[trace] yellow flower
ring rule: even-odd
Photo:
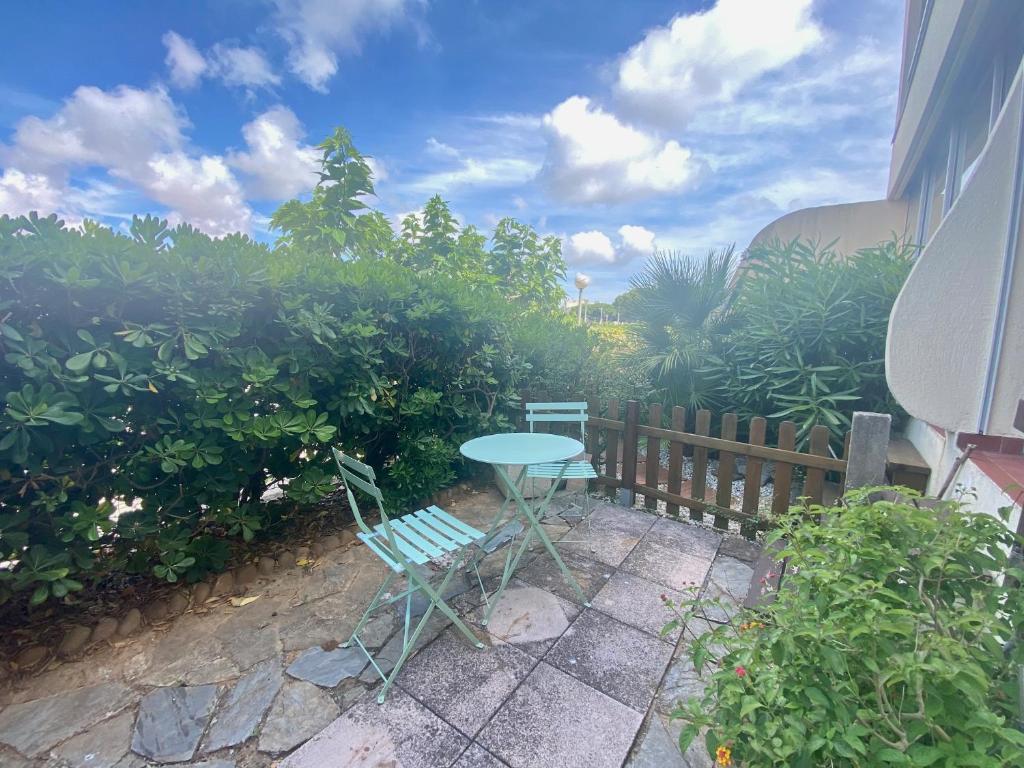
[[[731,748],[724,746],[719,746],[716,751],[716,761],[719,766],[728,766],[732,765],[731,752]]]

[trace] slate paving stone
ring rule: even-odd
[[[513,768],[619,768],[626,757],[642,719],[640,714],[550,665],[541,661],[533,671],[479,734],[476,742]]]
[[[711,566],[711,559],[684,553],[672,546],[654,542],[649,534],[633,550],[620,566],[620,570],[640,576],[648,580],[678,591],[689,591],[692,597],[702,585]]]
[[[497,604],[486,628],[481,625],[487,606],[480,607],[466,618],[489,636],[493,644],[510,644],[537,658],[542,658],[580,613],[582,607],[532,585],[513,579]]]
[[[240,670],[228,656],[218,639],[207,631],[197,631],[188,624],[174,627],[160,638],[147,668],[137,679],[143,684],[152,686],[203,685],[230,680],[237,676]]]
[[[356,646],[346,648],[339,647],[327,652],[319,647],[312,647],[301,653],[288,667],[286,673],[292,677],[307,681],[326,688],[333,688],[346,678],[357,677],[368,663],[365,653]]]
[[[372,766],[400,766],[404,768],[434,768],[447,765],[468,746],[469,740],[399,688],[392,688],[383,705],[377,705],[375,695],[369,694],[321,732],[281,762],[278,768],[310,768]]]
[[[710,672],[705,672],[704,678],[696,671],[692,661],[688,654],[684,654],[673,660],[670,665],[655,699],[655,708],[657,712],[666,716],[670,714],[679,702],[685,703],[689,699],[702,696],[708,679],[710,679]]]
[[[624,768],[689,768],[689,767],[678,747],[678,742],[672,738],[661,719],[656,713],[652,713],[648,718],[641,732],[637,745],[625,763]]]
[[[531,670],[536,662],[531,656],[509,645],[500,645],[480,650],[470,646],[468,640],[453,627],[445,632],[403,668],[396,681],[401,688],[442,718],[468,736],[473,737]]]
[[[135,699],[135,694],[127,687],[118,683],[104,683],[6,707],[0,714],[0,743],[8,745],[25,755],[36,756],[50,749],[58,744],[119,712]]]
[[[579,597],[573,588],[565,581],[561,571],[552,557],[546,552],[537,557],[529,566],[517,570],[516,576],[522,580],[572,602],[580,603]],[[614,568],[570,551],[559,552],[566,566],[575,578],[588,601],[597,594],[614,572]]]
[[[51,751],[51,756],[62,766],[73,768],[106,768],[115,764],[125,756],[129,749],[134,715],[131,711],[126,711],[108,720],[98,724],[81,734],[70,739]]]
[[[659,683],[672,656],[672,647],[648,634],[609,617],[593,609],[587,609],[570,627],[545,658],[546,662],[577,678],[640,713],[645,712],[658,687]]]
[[[609,529],[641,537],[645,535],[659,519],[655,515],[638,510],[607,503],[598,503],[593,504],[590,520],[590,529]],[[586,522],[582,527],[586,528]]]
[[[467,749],[453,765],[452,768],[507,768],[506,764],[478,745],[474,743]]]
[[[702,596],[705,599],[721,599],[723,606],[709,606],[704,613],[708,619],[725,624],[738,612],[746,596],[750,581],[753,576],[753,568],[746,563],[731,557],[718,557],[710,571],[707,585]]]
[[[262,663],[245,676],[239,679],[221,704],[211,726],[203,748],[203,754],[243,743],[252,735],[276,696],[284,681],[279,662],[273,659]]]
[[[373,653],[374,660],[383,674],[388,675],[394,668],[402,652],[404,639],[404,630],[399,628],[383,647]],[[435,610],[427,622],[416,641],[411,652],[409,659],[439,636],[452,622],[440,612]],[[373,666],[367,663],[366,667],[358,679],[364,683],[371,684],[382,682],[381,678]],[[415,621],[410,629],[410,637],[416,626]]]
[[[758,543],[734,536],[726,536],[722,542],[718,554],[721,556],[729,556],[751,564],[755,563],[759,558],[763,549]]]
[[[156,762],[169,763],[186,761],[192,758],[212,715],[218,696],[218,685],[204,685],[200,686],[159,688],[144,696],[141,701],[132,740],[132,751]]]
[[[609,616],[660,638],[673,645],[679,639],[682,629],[678,628],[665,636],[660,635],[662,628],[676,616],[667,606],[661,598],[663,594],[676,604],[687,596],[682,593],[635,575],[619,571],[608,582],[594,599],[593,606]]]
[[[258,749],[263,752],[278,753],[290,750],[314,736],[329,725],[339,715],[339,708],[331,697],[313,684],[301,681],[289,681],[283,685],[261,730],[258,742]]]
[[[723,536],[705,527],[667,518],[660,518],[653,525],[647,535],[647,539],[698,558],[710,560],[714,558],[723,540]]]

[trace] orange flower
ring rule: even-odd
[[[716,763],[720,766],[732,766],[731,752],[731,748],[724,746],[719,746],[716,750]]]

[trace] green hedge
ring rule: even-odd
[[[387,466],[388,496],[399,505],[420,499],[453,479],[457,444],[469,436],[505,427],[504,413],[522,367],[509,340],[506,304],[494,290],[468,289],[452,276],[421,274],[391,261],[352,260],[272,250],[240,235],[213,240],[185,225],[171,231],[158,219],[136,219],[126,235],[90,223],[80,232],[36,216],[0,219],[0,389],[6,401],[0,420],[0,549],[0,601],[19,595],[34,603],[61,596],[111,571],[150,573],[167,580],[197,579],[226,562],[233,541],[249,540],[267,525],[275,507],[257,503],[270,482],[288,477],[287,498],[298,505],[311,504],[334,488],[326,448],[334,442],[362,454],[375,466]],[[114,498],[133,507],[112,517]]]

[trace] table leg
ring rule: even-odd
[[[560,570],[566,583],[572,587],[585,607],[589,608],[590,604],[578,583],[564,563],[549,537],[539,522],[547,508],[565,470],[566,464],[558,478],[554,480],[548,492],[535,513],[531,505],[526,502],[517,485],[510,484],[507,474],[500,465],[495,465],[495,470],[509,487],[519,511],[526,519],[529,524],[529,529],[511,568],[506,567],[501,586],[495,594],[484,621],[489,620],[492,611],[533,535],[537,535],[548,552],[552,556]]]

